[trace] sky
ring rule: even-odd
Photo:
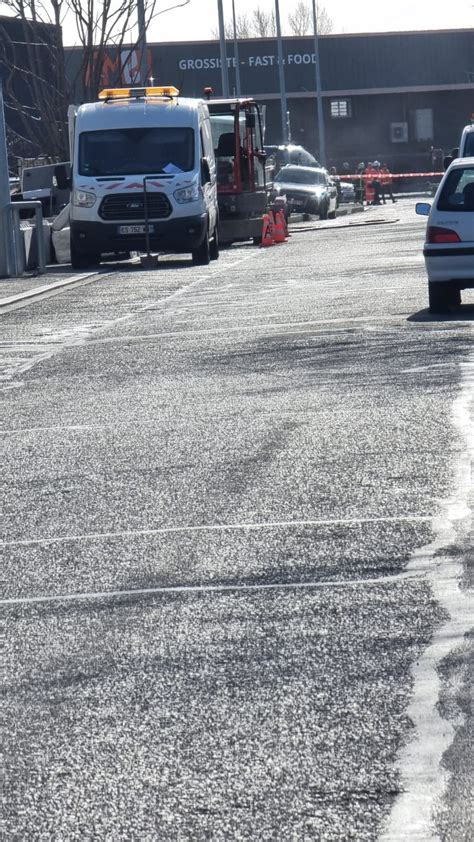
[[[444,28],[461,28],[474,27],[474,0],[391,0],[326,0],[322,1],[334,22],[334,32],[357,32]],[[217,0],[191,0],[186,7],[161,14],[150,28],[148,41],[204,40],[212,37],[212,30],[217,29]],[[251,12],[257,5],[268,11],[274,8],[274,0],[235,0],[237,14]],[[294,5],[295,0],[280,0],[280,12],[284,31],[287,17]],[[223,0],[225,20],[231,22],[231,0]],[[183,0],[158,0],[157,8],[164,9]]]

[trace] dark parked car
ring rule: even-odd
[[[274,180],[273,189],[273,196],[286,196],[288,209],[288,215],[292,212],[301,213],[308,218],[311,214],[318,215],[320,219],[335,218],[337,203],[337,190],[336,186],[325,169],[289,165],[282,168]]]

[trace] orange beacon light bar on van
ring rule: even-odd
[[[177,97],[179,94],[179,90],[173,86],[160,86],[158,87],[116,88],[104,89],[98,95],[99,100],[123,99],[147,97]]]

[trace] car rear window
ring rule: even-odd
[[[444,211],[467,212],[474,212],[474,167],[467,167],[463,168],[459,167],[452,170],[447,176],[437,204],[438,210]]]
[[[474,156],[474,131],[472,131],[467,133],[465,147],[463,151],[463,157],[469,157]]]

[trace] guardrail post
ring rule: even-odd
[[[10,201],[10,190],[6,136],[5,120],[4,115],[2,82],[0,78],[0,278],[5,277],[9,277],[12,258],[13,246],[13,235],[9,220],[8,208]]]
[[[21,256],[20,215],[20,211],[27,209],[35,211],[35,224],[37,247],[38,265],[38,269],[41,274],[45,272],[46,266],[46,256],[44,242],[43,219],[42,205],[40,201],[20,201],[18,202],[10,203],[5,209],[6,226],[9,226],[13,236],[13,246],[8,268],[8,275],[15,277],[21,276],[25,270],[25,266],[22,265]]]

